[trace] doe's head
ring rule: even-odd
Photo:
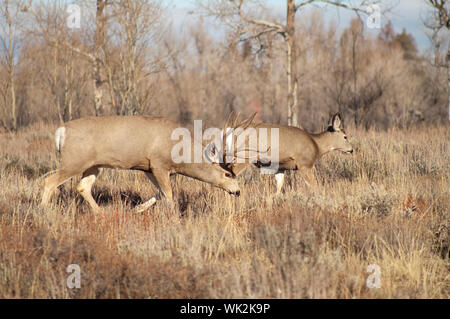
[[[349,143],[348,138],[346,133],[342,127],[342,120],[340,114],[336,112],[330,119],[327,130],[331,135],[333,137],[332,141],[331,150],[338,150],[345,153],[349,154],[353,153],[353,146]]]

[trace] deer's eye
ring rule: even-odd
[[[225,173],[225,176],[228,178],[233,178],[233,175],[229,173]]]
[[[347,140],[347,136],[343,136],[345,137],[343,138]]]

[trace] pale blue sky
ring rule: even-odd
[[[399,0],[387,1],[385,0],[381,5],[382,12],[387,5],[391,6],[396,5],[391,11],[381,18],[382,25],[390,19],[396,32],[400,33],[404,28],[414,36],[418,48],[422,51],[427,49],[431,46],[429,40],[426,34],[426,30],[423,25],[423,21],[429,9],[425,0]],[[185,21],[196,19],[196,16],[187,14],[193,6],[194,0],[169,0],[177,10],[173,11],[176,24],[181,24]],[[329,7],[324,13],[325,19],[334,20],[338,25],[340,29],[347,27],[350,21],[355,15],[354,13],[344,9],[337,9],[333,7]],[[286,4],[286,0],[266,0],[266,4],[271,7],[274,14],[283,17],[285,16]],[[373,29],[372,32],[378,33],[378,30]]]

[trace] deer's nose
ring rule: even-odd
[[[235,191],[237,192],[231,192],[229,193],[235,196],[238,197],[240,196],[240,190]]]

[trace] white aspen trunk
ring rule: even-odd
[[[296,72],[295,35],[295,15],[296,13],[295,0],[287,0],[287,9],[286,32],[285,39],[287,43],[287,69],[288,91],[287,97],[288,107],[288,125],[293,126],[298,126],[297,101],[297,85]]]

